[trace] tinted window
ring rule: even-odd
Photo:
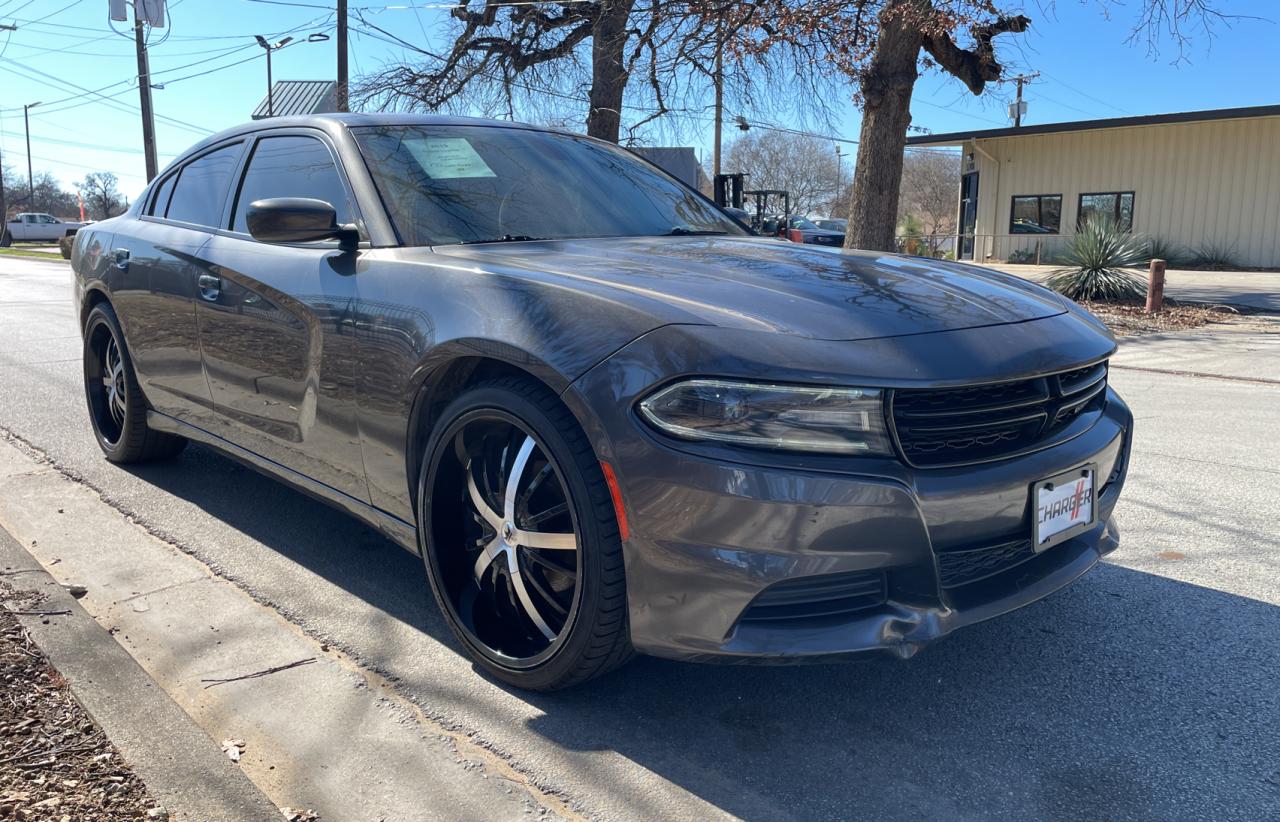
[[[180,173],[166,213],[168,219],[219,228],[226,195],[241,149],[241,144],[233,144],[202,156],[183,167]]]
[[[254,148],[238,198],[233,223],[234,230],[247,233],[246,218],[249,204],[257,200],[281,197],[298,197],[322,200],[334,206],[339,224],[352,222],[352,209],[328,148],[317,139],[307,137],[281,136],[261,139]]]
[[[1012,197],[1010,233],[1017,234],[1058,233],[1060,229],[1061,215],[1061,195],[1027,195]]]
[[[174,173],[161,182],[157,189],[147,213],[154,216],[164,217],[174,185],[178,176]]]
[[[689,232],[743,235],[743,228],[704,199],[630,153],[613,145],[578,137],[512,128],[460,126],[388,126],[352,129],[401,240],[408,245],[490,242],[503,239],[650,236]]]
[[[1100,221],[1112,223],[1122,231],[1128,231],[1132,229],[1134,198],[1134,192],[1116,192],[1114,193],[1087,193],[1080,196],[1077,224],[1078,228],[1091,221]]]

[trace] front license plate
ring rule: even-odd
[[[1096,499],[1095,494],[1095,469],[1091,466],[1087,466],[1036,483],[1033,489],[1034,513],[1033,537],[1035,551],[1041,551],[1090,528],[1095,522]]]

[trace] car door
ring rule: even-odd
[[[210,276],[207,264],[200,254],[225,216],[229,191],[245,147],[242,140],[211,147],[170,172],[149,190],[149,201],[137,219],[128,220],[116,234],[112,251],[119,273],[113,293],[124,328],[136,374],[153,409],[206,430],[214,427],[213,401],[201,359],[194,299],[201,278]]]
[[[10,234],[13,240],[18,241],[24,241],[33,239],[32,234],[34,227],[34,215],[26,214],[16,216],[10,223],[9,228]]]
[[[201,255],[210,262],[213,280],[202,280],[196,302],[203,358],[218,419],[218,435],[363,502],[369,501],[356,420],[353,319],[355,302],[354,255],[340,250],[335,241],[284,245],[259,242],[247,232],[246,213],[251,202],[276,197],[308,197],[332,203],[341,222],[353,222],[356,216],[350,191],[326,139],[318,130],[298,129],[265,132],[250,148],[228,227],[213,237]]]
[[[63,232],[61,223],[55,218],[47,214],[38,214],[36,217],[36,231],[40,240],[47,240],[54,241],[61,237]]]

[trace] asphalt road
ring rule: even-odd
[[[431,717],[463,729],[593,813],[608,818],[708,818],[720,813],[754,819],[1280,819],[1280,437],[1279,335],[1229,336],[1241,379],[1219,379],[1116,368],[1112,381],[1131,403],[1138,421],[1133,470],[1118,516],[1124,543],[1112,560],[1047,601],[957,634],[912,659],[817,667],[723,668],[640,659],[617,674],[572,692],[539,697],[513,692],[481,678],[459,654],[428,597],[420,561],[331,509],[197,446],[169,465],[127,471],[105,463],[91,439],[81,389],[79,345],[65,265],[0,259],[0,427],[44,451],[65,471],[84,480],[142,525],[173,540],[304,627],[393,678]],[[1202,353],[1217,337],[1128,346],[1117,362],[1133,368],[1177,369],[1189,344]]]

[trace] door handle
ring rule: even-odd
[[[118,269],[123,271],[128,269],[130,257],[130,251],[126,248],[119,248],[114,251],[114,266]]]
[[[219,299],[221,286],[221,281],[218,277],[207,274],[201,274],[198,278],[197,282],[201,297],[208,301],[215,302]]]

